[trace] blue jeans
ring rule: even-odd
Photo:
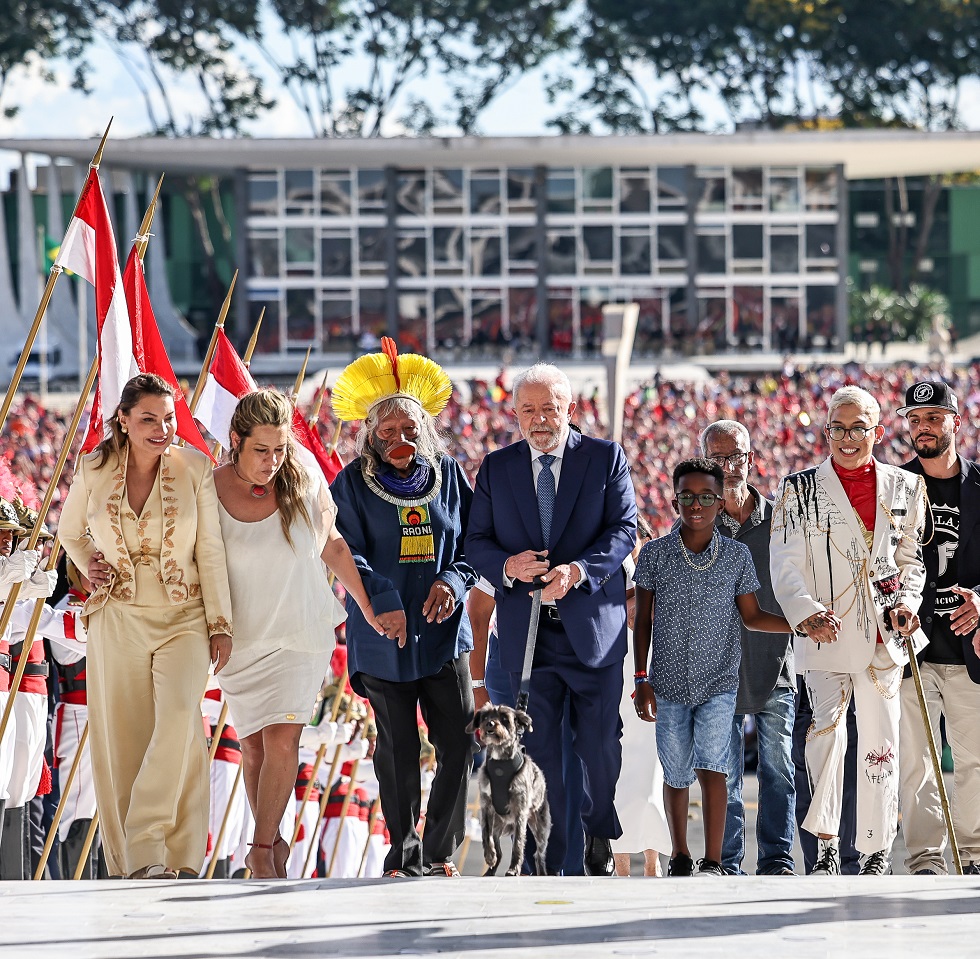
[[[795,693],[791,688],[776,687],[760,712],[755,714],[758,736],[758,760],[759,804],[756,827],[758,850],[757,875],[772,874],[784,868],[794,870],[793,847],[795,828],[795,771],[792,759],[792,736],[795,714]],[[745,852],[745,813],[742,793],[744,764],[743,715],[735,715],[731,735],[730,766],[727,780],[728,800],[722,862],[726,872],[735,875],[745,875],[741,867]]]
[[[687,788],[696,781],[696,769],[726,774],[730,765],[729,744],[726,738],[734,711],[736,692],[717,693],[698,706],[677,703],[658,697],[657,704],[656,743],[664,774],[664,784],[679,789]]]

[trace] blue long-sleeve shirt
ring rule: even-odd
[[[347,639],[350,676],[360,672],[381,679],[403,683],[437,673],[445,663],[472,649],[472,632],[465,608],[465,596],[478,577],[464,557],[463,539],[473,494],[457,461],[445,455],[439,465],[442,482],[438,495],[427,505],[434,546],[434,560],[422,562],[402,562],[402,507],[381,498],[366,485],[358,459],[346,466],[330,487],[337,506],[337,528],[350,547],[375,614],[404,609],[408,635],[405,647],[400,649],[395,641],[379,635],[368,625],[355,602],[347,597]],[[445,582],[452,590],[455,602],[453,614],[441,623],[428,623],[421,610],[436,579]]]

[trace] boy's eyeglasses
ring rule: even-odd
[[[727,456],[723,455],[717,455],[708,457],[709,460],[718,465],[730,470],[739,468],[744,465],[748,457],[747,453],[741,451]]]
[[[710,492],[697,494],[687,492],[677,493],[676,498],[678,504],[687,507],[692,506],[696,500],[703,507],[710,507],[722,499],[722,496]]]
[[[842,440],[846,437],[857,442],[863,441],[867,434],[873,432],[877,429],[877,425],[870,427],[855,426],[850,428],[846,428],[839,426],[833,426],[827,427],[827,433],[830,438],[836,441]]]

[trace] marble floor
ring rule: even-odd
[[[222,957],[384,957],[434,955],[482,959],[486,957],[741,956],[812,957],[980,956],[980,878],[894,876],[869,878],[774,878],[643,880],[635,879],[490,878],[282,882],[176,882],[0,883],[0,956],[22,959],[51,956],[73,959],[174,959]]]

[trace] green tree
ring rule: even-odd
[[[259,38],[258,44],[315,136],[380,136],[387,120],[395,120],[415,133],[428,133],[445,123],[467,133],[476,131],[479,116],[507,84],[569,44],[573,33],[562,17],[571,0],[530,2],[479,0],[267,0],[288,43],[273,45],[269,37]],[[449,81],[451,103],[447,108],[420,94],[418,82],[438,70]]]
[[[17,104],[4,104],[5,93],[9,96],[9,80],[18,72],[34,66],[40,67],[41,75],[46,81],[54,81],[55,75],[46,64],[54,58],[63,57],[74,66],[73,85],[85,90],[87,69],[82,57],[91,35],[90,9],[84,0],[6,0],[0,7],[0,106],[6,119],[15,116],[20,108]]]

